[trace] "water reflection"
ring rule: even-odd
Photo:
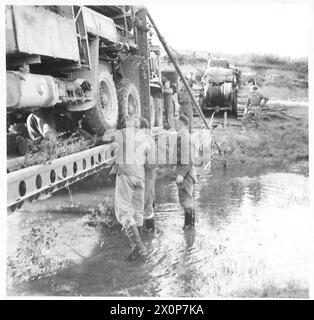
[[[176,296],[213,297],[222,296],[256,296],[286,294],[306,295],[310,250],[309,213],[309,194],[308,177],[299,174],[274,172],[264,173],[253,171],[251,175],[241,176],[241,172],[218,170],[210,175],[201,175],[195,191],[196,217],[196,231],[183,232],[182,228],[183,224],[183,213],[178,203],[176,184],[171,179],[159,180],[156,187],[157,199],[157,230],[155,235],[145,235],[144,240],[150,254],[146,262],[129,263],[122,260],[122,256],[128,251],[128,240],[121,234],[98,233],[90,236],[92,240],[85,258],[52,278],[33,282],[23,286],[12,286],[9,293],[16,294],[70,295],[153,296],[171,297]],[[45,215],[54,221],[61,220],[60,214],[48,214],[57,202],[64,203],[64,194],[28,208],[28,215]],[[9,232],[15,236],[9,236],[8,245],[12,250],[14,244],[24,231],[21,221],[27,216],[22,212],[13,215],[9,220]],[[73,193],[74,200],[88,205],[114,193],[112,188],[90,193]],[[73,226],[81,218],[76,213],[62,216],[63,225]],[[105,243],[104,248],[94,244],[100,239]],[[60,290],[60,285],[68,284],[67,290]],[[82,240],[81,251],[85,245],[88,238]]]

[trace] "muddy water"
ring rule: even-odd
[[[144,240],[149,252],[147,261],[126,262],[121,258],[128,252],[128,241],[123,234],[89,229],[85,233],[80,223],[82,214],[77,212],[65,213],[56,212],[55,208],[71,206],[70,198],[67,193],[62,193],[54,197],[34,204],[8,217],[8,254],[13,254],[18,241],[25,232],[24,222],[28,219],[38,219],[44,217],[52,222],[61,224],[65,231],[58,241],[71,243],[72,251],[67,244],[61,251],[74,262],[55,276],[18,285],[8,281],[7,294],[12,295],[85,295],[109,296],[220,297],[229,296],[262,297],[306,297],[308,293],[308,280],[310,249],[309,186],[308,176],[303,174],[260,169],[250,172],[239,169],[231,171],[216,170],[210,174],[201,174],[195,191],[196,221],[195,231],[182,231],[183,213],[179,207],[175,182],[166,179],[157,181],[157,206],[156,210],[157,228],[155,235],[144,235]],[[105,196],[109,198],[113,196],[113,188],[107,188],[91,192],[76,192],[72,194],[73,202],[89,208]]]

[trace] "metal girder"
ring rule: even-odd
[[[114,150],[109,144],[100,146],[47,162],[43,164],[33,166],[16,171],[7,174],[7,207],[13,211],[17,208],[20,208],[26,200],[34,201],[41,197],[55,192],[81,179],[102,169],[108,165],[113,163],[114,159]]]

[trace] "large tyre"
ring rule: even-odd
[[[118,103],[118,121],[117,128],[120,129],[124,127],[126,122],[126,118],[130,116],[136,116],[141,117],[141,111],[140,98],[138,90],[136,87],[129,79],[125,78],[120,81],[117,85]]]
[[[118,115],[118,103],[116,89],[111,75],[105,67],[100,64],[99,67],[99,84],[97,90],[97,94],[98,100],[96,106],[86,111],[83,119],[82,126],[89,132],[95,134],[102,135],[106,129],[115,127],[117,123]]]

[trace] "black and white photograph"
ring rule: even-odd
[[[313,1],[173,1],[129,2],[99,1],[74,5],[67,1],[8,3],[2,6],[2,87],[1,130],[7,134],[2,149],[3,164],[2,230],[4,292],[7,299],[50,298],[183,299],[311,299],[313,237],[313,208],[311,203],[310,156],[311,91],[309,73],[313,51]]]

